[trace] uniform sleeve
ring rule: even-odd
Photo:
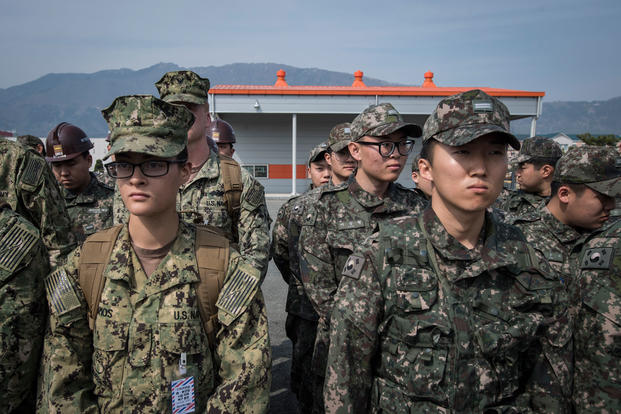
[[[43,280],[48,271],[47,252],[39,239],[33,247],[23,253],[25,257],[13,273],[5,273],[5,269],[0,269],[0,349],[0,412],[19,412],[18,408],[23,401],[27,405],[32,404],[32,395],[24,390],[31,390],[37,378],[39,357],[42,345],[46,314],[45,293],[43,286]]]
[[[237,225],[237,231],[239,239],[239,250],[245,262],[259,270],[261,273],[261,281],[265,277],[269,260],[270,246],[270,236],[269,231],[271,220],[266,205],[264,190],[263,186],[244,169],[242,167],[242,179],[243,189],[240,200],[240,215]]]
[[[71,224],[65,208],[65,203],[57,183],[44,159],[28,150],[20,167],[17,179],[21,201],[30,215],[28,219],[38,227],[41,232],[42,240],[48,251],[52,268],[63,262],[66,256],[75,246],[75,240],[71,231]]]
[[[218,368],[218,376],[217,387],[207,403],[207,413],[263,413],[267,411],[271,381],[271,351],[265,305],[261,289],[252,288],[234,293],[229,290],[230,286],[235,285],[239,286],[241,279],[258,281],[259,274],[252,274],[252,269],[243,264],[243,261],[233,257],[230,264],[226,281],[218,299],[219,319],[223,323],[216,337],[216,364]],[[235,308],[241,309],[236,313]]]
[[[279,210],[273,229],[272,234],[271,255],[285,282],[289,285],[291,276],[289,250],[289,242],[288,233],[290,218],[290,210],[291,202],[286,202]]]
[[[338,286],[338,281],[334,269],[334,260],[327,239],[327,232],[326,219],[319,203],[309,207],[305,213],[300,233],[299,246],[300,276],[309,299],[319,316],[326,321],[329,321],[329,316]]]
[[[370,413],[369,401],[373,377],[372,363],[376,352],[378,340],[377,332],[383,306],[383,296],[374,261],[377,249],[375,240],[368,240],[373,244],[350,256],[349,262],[354,258],[360,259],[359,266],[354,266],[353,270],[343,277],[335,299],[334,308],[331,316],[330,343],[324,390],[325,413]]]
[[[82,291],[78,283],[78,267],[80,252],[79,248],[70,254],[66,265],[57,269],[48,276],[45,282],[50,315],[50,330],[46,335],[44,348],[46,355],[42,364],[43,389],[39,391],[43,399],[39,403],[40,411],[53,413],[82,412],[98,412],[93,390],[94,386],[91,375],[91,363],[93,351],[92,333],[88,325],[87,306]]]

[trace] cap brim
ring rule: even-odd
[[[339,152],[340,151],[344,148],[348,146],[348,144],[352,141],[348,140],[342,140],[344,141],[339,141],[329,146],[330,149],[335,152]]]
[[[171,94],[164,97],[161,99],[169,103],[184,103],[203,104],[207,102],[207,98],[203,99],[193,95],[189,94],[178,93],[180,94]]]
[[[611,179],[603,181],[589,183],[585,183],[585,185],[594,190],[602,194],[612,197],[616,197],[621,196],[621,177],[616,177]]]
[[[180,153],[185,147],[185,143],[176,143],[171,140],[167,140],[164,144],[161,137],[156,137],[140,135],[131,135],[116,138],[112,144],[109,152],[104,156],[103,160],[107,160],[110,156],[122,153],[130,152],[144,154],[164,158],[174,157]]]
[[[505,138],[505,139],[510,146],[516,150],[519,150],[520,146],[519,140],[513,135],[505,131],[502,127],[491,124],[474,124],[470,125],[462,126],[438,133],[426,140],[433,138],[447,145],[454,146],[464,145],[482,136],[494,133]]]
[[[308,160],[307,166],[310,166],[311,163],[316,162],[320,160],[324,160],[325,159],[324,155],[326,152],[325,150],[320,152],[313,157]]]
[[[81,152],[77,152],[72,154],[60,156],[61,157],[47,157],[46,155],[45,160],[48,162],[61,162],[73,159],[77,157],[82,154]]]
[[[401,122],[392,122],[369,130],[355,140],[359,139],[363,136],[370,136],[379,137],[388,135],[396,131],[401,130],[405,133],[406,136],[414,138],[420,137],[422,134],[422,129],[417,125],[409,123]]]
[[[513,162],[518,164],[521,163],[529,161],[533,159],[533,156],[525,154],[521,154],[523,155],[518,155],[514,161]]]

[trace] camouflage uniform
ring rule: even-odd
[[[341,272],[349,255],[354,251],[356,245],[375,230],[379,222],[412,212],[420,212],[427,202],[412,191],[396,183],[390,183],[382,199],[362,189],[352,174],[348,182],[323,189],[317,196],[317,201],[305,205],[299,239],[300,269],[304,289],[319,316],[316,341],[313,354],[312,371],[315,383],[313,391],[315,401],[313,412],[323,412],[322,392],[326,366],[329,341],[330,314],[333,306],[334,296],[341,280]],[[356,140],[367,134],[361,132],[364,127],[374,126],[378,130],[368,135],[383,136],[403,128],[420,129],[417,125],[406,124],[390,103],[369,107],[353,121],[351,126],[352,140]]]
[[[258,270],[246,264],[232,248],[223,286],[216,305],[220,324],[214,344],[210,344],[201,320],[196,286],[200,279],[195,250],[196,227],[180,220],[176,236],[168,252],[154,272],[147,277],[132,246],[127,224],[121,229],[103,273],[104,283],[94,328],[90,331],[84,294],[79,283],[82,248],[76,249],[69,257],[67,264],[50,275],[45,281],[50,307],[51,336],[46,339],[52,352],[44,373],[46,394],[50,396],[43,404],[41,411],[66,412],[119,412],[172,413],[172,381],[181,379],[194,381],[195,412],[266,413],[271,381],[270,371],[271,355],[264,301],[258,285],[260,275]],[[132,151],[167,158],[176,155],[186,146],[188,129],[194,119],[189,111],[153,97],[141,95],[117,98],[103,113],[112,129],[112,154]],[[245,291],[238,286],[250,286]]]
[[[83,242],[85,238],[89,235],[112,226],[112,208],[114,189],[99,181],[96,177],[94,173],[90,173],[91,179],[89,184],[85,190],[78,194],[73,193],[69,190],[63,188],[63,194],[68,214],[73,225],[73,230],[78,242]]]
[[[0,198],[4,198],[14,211],[35,225],[40,231],[42,240],[48,251],[51,265],[55,266],[57,260],[71,251],[75,246],[75,241],[63,199],[56,180],[43,158],[39,154],[16,143],[0,138]]]
[[[220,170],[219,155],[211,151],[209,157],[193,179],[180,188],[177,208],[184,221],[200,224],[206,224],[220,228],[228,238],[238,243],[240,253],[246,262],[259,270],[264,277],[267,270],[270,244],[269,234],[270,220],[266,205],[263,186],[243,168],[241,168],[242,181],[241,206],[239,215],[233,218],[228,213],[224,195],[224,183]],[[188,71],[180,71],[166,73],[156,84],[163,100],[170,102],[186,102],[201,104],[206,102],[209,88],[209,80],[198,77],[195,73]],[[114,208],[114,224],[125,223],[128,214],[117,191],[115,195]]]
[[[580,262],[580,276],[571,289],[571,303],[575,308],[574,339],[575,366],[573,399],[577,413],[586,413],[621,412],[621,366],[619,362],[621,355],[621,221],[616,221],[600,232],[592,236],[585,245]]]
[[[430,208],[419,219],[412,216],[381,223],[381,230],[349,259],[337,296],[332,317],[330,348],[324,393],[327,413],[390,412],[395,413],[441,412],[526,412],[533,408],[545,407],[550,412],[562,412],[559,387],[555,386],[553,391],[529,395],[523,389],[536,389],[539,382],[554,378],[550,368],[538,355],[541,338],[546,332],[546,318],[552,319],[552,308],[562,300],[564,292],[552,270],[531,254],[520,232],[514,227],[499,222],[489,212],[477,246],[469,250],[448,234]],[[543,379],[530,386],[534,372]]]
[[[537,159],[547,159],[551,161],[553,167],[555,163],[551,160],[557,160],[563,155],[560,146],[554,141],[548,138],[542,137],[531,137],[523,141],[518,155],[513,164],[518,165],[522,163],[531,162]],[[533,193],[521,190],[517,191],[508,191],[496,206],[501,209],[506,211],[510,216],[523,216],[535,213],[542,202],[546,203],[549,198]]]
[[[311,369],[312,354],[316,335],[318,317],[304,290],[300,276],[298,254],[298,244],[301,213],[307,203],[314,203],[324,186],[314,189],[312,183],[304,194],[290,198],[280,208],[272,232],[272,244],[271,255],[283,278],[288,285],[286,304],[287,316],[285,326],[287,337],[292,341],[292,354],[290,388],[297,398],[300,413],[309,413],[312,409],[312,377],[308,374]],[[322,159],[327,147],[325,143],[312,150],[307,165],[321,157]]]
[[[20,144],[24,146],[32,148],[35,152],[39,153],[38,150],[38,145],[41,145],[42,148],[45,149],[45,145],[41,139],[35,136],[31,135],[24,135],[22,136],[18,136],[16,141]]]
[[[0,199],[0,304],[0,400],[0,412],[4,413],[13,412],[17,413],[34,412],[34,400],[32,396],[35,390],[39,359],[43,337],[42,332],[45,326],[46,309],[43,279],[49,270],[47,252],[40,238],[39,231],[29,222],[14,212]]]
[[[346,262],[331,318],[330,345],[324,397],[327,413],[504,412],[529,412],[532,408],[562,413],[565,408],[554,372],[540,352],[544,336],[554,339],[567,319],[561,307],[565,293],[551,267],[527,245],[519,230],[501,222],[492,213],[481,211],[484,221],[474,248],[468,249],[448,233],[432,208],[422,213],[381,221],[378,232],[368,239]],[[490,133],[519,148],[518,140],[509,133],[509,112],[501,102],[478,89],[443,99],[425,123],[424,136],[450,146],[461,146]]]

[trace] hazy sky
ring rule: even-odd
[[[278,1],[142,0],[107,1],[63,0],[58,1],[0,0],[0,89],[30,81],[50,72],[90,73],[105,69],[139,69],[161,62],[171,62],[183,66],[216,66],[239,62],[275,62],[300,67],[314,67],[351,73],[360,68],[367,76],[405,84],[420,84],[426,71],[433,70],[437,86],[485,86],[546,92],[546,101],[565,100],[603,100],[621,95],[621,0],[451,1],[383,1],[351,0]]]

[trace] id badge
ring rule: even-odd
[[[173,381],[171,385],[172,399],[172,413],[175,414],[194,413],[195,409],[194,382],[194,377],[192,376]]]

